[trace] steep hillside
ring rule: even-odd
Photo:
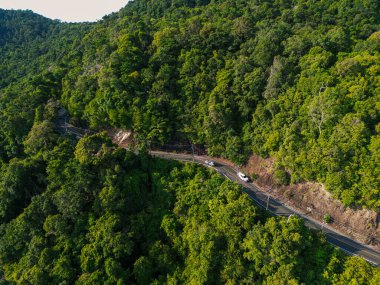
[[[48,120],[36,122],[25,143],[26,159],[15,159],[1,168],[0,189],[0,284],[189,284],[349,284],[378,284],[380,271],[364,261],[355,257],[345,257],[343,253],[329,245],[320,233],[307,229],[301,220],[295,217],[289,219],[269,217],[262,211],[254,207],[248,196],[244,195],[238,185],[221,177],[218,173],[192,164],[187,165],[155,159],[142,152],[138,156],[112,144],[105,133],[85,137],[78,142],[54,134]]]
[[[190,142],[205,145],[211,155],[225,157],[242,164],[252,153],[275,160],[273,173],[278,185],[305,181],[319,181],[346,205],[378,209],[380,182],[380,58],[379,1],[266,1],[262,0],[198,1],[134,0],[120,11],[94,24],[66,24],[44,18],[27,11],[0,11],[0,284],[301,284],[380,284],[380,271],[359,258],[346,256],[329,245],[320,233],[307,229],[299,218],[272,218],[255,208],[235,183],[225,180],[211,170],[154,159],[146,153],[146,145]],[[74,124],[100,130],[114,128],[132,130],[134,139],[139,145],[139,155],[116,147],[104,133],[85,137],[79,141],[56,130],[62,105],[67,109]]]
[[[285,184],[311,180],[320,182],[346,205],[361,205],[374,209],[379,206],[378,190],[379,186],[379,93],[380,43],[378,1],[265,1],[155,1],[135,0],[117,14],[111,15],[92,27],[84,36],[72,31],[85,29],[83,25],[63,25],[49,21],[51,26],[65,27],[63,34],[51,33],[46,57],[31,56],[45,62],[38,69],[50,62],[48,73],[59,73],[58,84],[62,83],[56,96],[69,111],[75,124],[89,125],[94,128],[114,127],[132,129],[141,144],[189,141],[206,145],[210,154],[223,156],[240,163],[244,162],[251,153],[275,157],[277,171]],[[37,17],[30,34],[40,33],[43,39],[47,28],[38,29],[41,19]],[[36,65],[31,68],[11,68],[17,73],[30,75]],[[66,56],[61,58],[58,52],[62,46]],[[29,55],[29,49],[24,47],[20,54]],[[65,44],[51,39],[55,37],[66,40]]]
[[[80,62],[63,80],[62,102],[70,111],[76,123],[90,124],[93,128],[118,127],[134,130],[141,143],[164,143],[182,140],[206,145],[211,155],[220,155],[242,163],[252,151],[262,156],[277,157],[277,171],[285,174],[282,183],[292,183],[311,180],[320,182],[346,205],[363,205],[375,209],[378,205],[379,158],[371,154],[378,152],[379,94],[378,75],[380,42],[378,8],[377,0],[361,3],[353,1],[298,1],[294,2],[250,1],[213,1],[209,3],[184,2],[174,3],[163,1],[144,7],[145,1],[135,1],[119,14],[88,34],[83,41],[84,52]]]
[[[25,76],[30,77],[36,75],[49,68],[52,69],[58,62],[62,62],[67,55],[69,51],[77,49],[83,36],[90,28],[91,24],[65,24],[45,18],[30,11],[0,10],[0,88],[4,88],[9,84],[18,80]]]

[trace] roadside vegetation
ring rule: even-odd
[[[360,1],[265,1],[234,0],[230,1],[163,1],[134,0],[120,11],[92,24],[69,24],[52,21],[29,12],[0,11],[0,284],[253,284],[380,284],[380,271],[357,257],[347,257],[327,244],[323,236],[307,229],[300,220],[268,217],[253,206],[236,185],[205,169],[151,158],[143,150],[151,143],[189,142],[205,145],[212,156],[223,156],[241,165],[252,153],[276,159],[275,179],[278,185],[317,180],[346,205],[378,210],[380,182],[380,60],[379,1]],[[79,140],[57,132],[60,119],[57,114],[61,107],[68,109],[72,124],[95,129],[120,128],[132,130],[141,149],[138,155],[116,148],[103,133]]]
[[[0,284],[227,284],[379,284],[380,271],[361,259],[347,256],[327,243],[322,233],[307,229],[301,220],[295,217],[290,219],[268,216],[261,210],[256,208],[236,183],[227,180],[212,170],[191,164],[184,164],[153,158],[142,150],[138,156],[112,144],[104,133],[85,137],[77,143],[72,139],[53,135],[48,142],[30,132],[25,148],[30,150],[28,156],[22,159],[14,159],[2,167],[0,181]],[[32,132],[47,127],[42,123],[33,127]]]
[[[157,1],[135,0],[120,11],[95,24],[64,24],[39,17],[29,12],[1,12],[0,54],[2,59],[0,75],[1,99],[0,147],[2,159],[6,162],[16,154],[22,153],[22,142],[32,125],[35,109],[53,97],[69,110],[73,124],[100,129],[111,127],[133,130],[139,144],[185,142],[204,144],[210,155],[226,157],[241,165],[251,153],[275,157],[279,183],[295,183],[305,181],[319,181],[346,205],[378,209],[379,205],[379,101],[380,39],[378,10],[378,1],[252,1],[244,0],[222,1]]]

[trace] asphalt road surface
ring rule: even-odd
[[[328,242],[339,248],[348,254],[359,256],[376,266],[380,266],[380,252],[373,249],[352,239],[317,221],[310,217],[300,213],[276,200],[271,197],[266,193],[253,184],[242,181],[237,175],[237,171],[232,167],[219,162],[213,167],[213,169],[225,177],[238,183],[244,187],[244,191],[252,200],[255,204],[262,208],[267,210],[274,215],[288,217],[294,215],[301,217],[307,227],[321,230],[326,235]],[[197,163],[206,166],[205,161],[205,157],[197,156],[193,156],[189,154],[180,154],[157,151],[151,151],[150,153],[155,156],[167,159]],[[74,134],[78,138],[82,138],[86,133],[93,133],[88,130],[80,129],[66,123],[59,128],[65,132]]]
[[[253,184],[242,181],[237,175],[237,171],[232,167],[219,162],[217,162],[216,165],[212,168],[227,178],[240,184],[244,187],[244,191],[253,201],[258,206],[269,211],[274,215],[281,216],[288,216],[295,215],[304,219],[305,225],[310,228],[321,230],[326,235],[328,242],[339,248],[348,254],[359,256],[376,266],[380,266],[380,252],[377,251],[346,236],[304,214],[299,213],[271,197]],[[151,151],[151,155],[167,159],[192,162],[206,166],[205,161],[206,158],[199,156],[193,156],[189,154],[181,154],[156,151]]]

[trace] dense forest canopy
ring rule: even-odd
[[[152,158],[143,151],[145,145],[184,142],[204,144],[210,155],[226,157],[241,165],[252,153],[276,158],[277,173],[281,173],[285,184],[317,180],[345,204],[377,209],[380,205],[380,30],[379,1],[303,1],[230,0],[226,1],[134,0],[120,11],[92,24],[70,24],[50,20],[29,11],[0,11],[0,284],[253,284],[380,284],[380,272],[356,257],[347,258],[327,244],[323,236],[309,230],[297,219],[270,218],[255,208],[234,183],[226,181],[211,171]],[[106,128],[132,129],[141,150],[139,155],[116,148],[104,133],[88,136],[78,141],[57,131],[58,111],[62,107],[67,109],[73,124],[101,131]]]
[[[307,229],[299,218],[271,218],[254,206],[238,185],[223,178],[212,170],[189,164],[185,165],[153,158],[143,151],[138,155],[114,146],[105,133],[85,137],[78,142],[72,138],[55,135],[48,120],[36,122],[24,143],[27,157],[23,159],[13,159],[1,168],[0,189],[0,284],[269,284],[379,284],[380,271],[360,258],[348,257],[327,243],[321,233]],[[45,116],[52,110],[46,109],[41,113]]]
[[[346,205],[356,205],[376,209],[379,205],[379,84],[380,53],[379,1],[256,1],[156,1],[134,0],[119,12],[113,14],[94,24],[65,24],[49,20],[29,12],[1,11],[0,23],[1,31],[1,94],[2,118],[0,146],[3,159],[7,162],[13,155],[22,153],[22,142],[32,125],[34,109],[53,97],[69,110],[73,123],[98,129],[117,127],[134,130],[139,144],[183,141],[205,145],[211,155],[226,157],[242,164],[251,153],[275,157],[277,170],[287,173],[289,182],[319,181]],[[18,124],[22,125],[15,134],[10,135]],[[11,115],[13,109],[17,110],[16,118]]]
[[[62,24],[58,21],[54,21],[33,13],[32,11],[9,11],[0,9],[0,88],[3,88],[12,82],[18,81],[21,77],[32,77],[46,70],[51,70],[57,67],[58,62],[63,63],[66,52],[70,49],[75,49],[80,43],[83,36],[89,31],[92,24],[74,24],[66,25]]]

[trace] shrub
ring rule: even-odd
[[[251,178],[253,181],[258,179],[259,175],[256,173],[252,173],[251,176]]]
[[[288,185],[290,181],[290,177],[288,173],[285,170],[281,169],[277,169],[274,173],[274,180],[276,184],[281,185]]]
[[[327,224],[332,222],[332,218],[330,214],[326,213],[328,214],[325,214],[323,219],[326,224],[327,222]]]

